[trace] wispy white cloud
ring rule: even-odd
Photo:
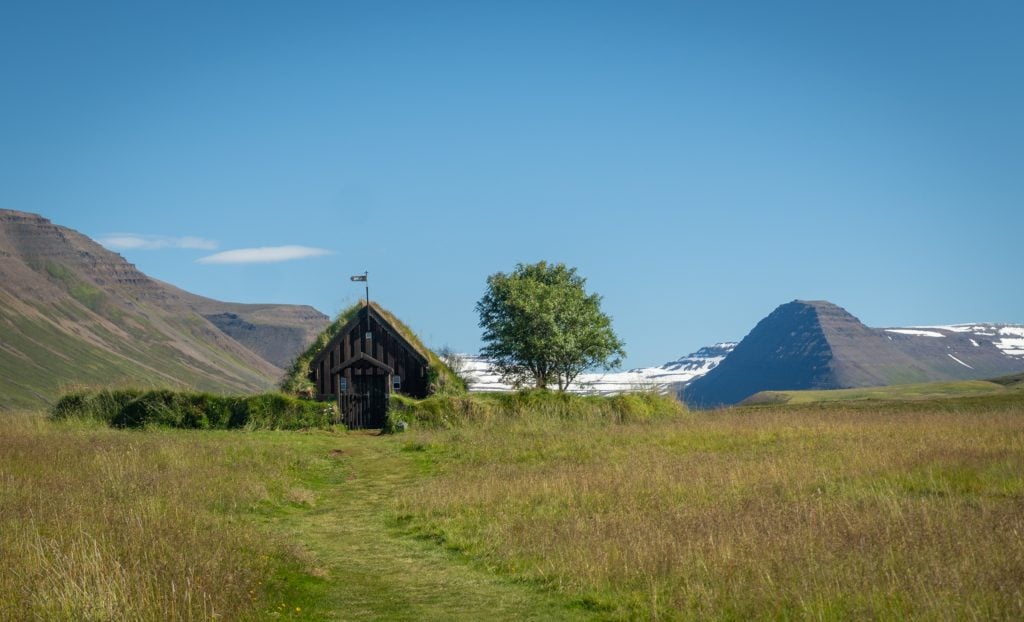
[[[197,259],[197,263],[208,264],[234,264],[257,263],[271,263],[289,261],[332,254],[332,251],[320,248],[290,245],[285,246],[250,248],[231,250],[218,253]]]
[[[193,236],[177,237],[158,235],[123,233],[115,233],[102,236],[97,239],[103,246],[115,250],[153,250],[170,248],[187,249],[214,250],[218,245],[216,241]]]

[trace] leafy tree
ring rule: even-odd
[[[510,275],[500,272],[487,277],[487,292],[476,305],[485,344],[482,354],[491,360],[504,381],[521,387],[531,381],[537,388],[545,388],[552,383],[557,384],[559,391],[564,391],[583,370],[594,368],[611,369],[619,366],[624,355],[623,343],[612,330],[610,318],[600,310],[601,296],[587,293],[584,288],[586,280],[573,268],[541,261],[535,264],[518,264]]]

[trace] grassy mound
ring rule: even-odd
[[[311,345],[295,359],[280,385],[281,390],[292,395],[311,396],[315,394],[315,389],[308,377],[313,359],[363,307],[364,303],[358,302],[341,311],[334,321],[323,331],[317,337]],[[432,393],[463,394],[467,391],[464,383],[434,352],[427,348],[413,331],[390,312],[372,301],[373,309],[388,321],[403,337],[427,356],[431,375],[431,389]]]
[[[51,418],[57,420],[75,418],[98,420],[114,427],[127,428],[138,428],[150,425],[194,429],[301,429],[331,426],[337,419],[335,406],[331,403],[313,402],[277,393],[238,397],[168,390],[104,389],[71,392],[61,397],[50,410]]]
[[[1024,388],[1024,373],[990,380],[951,381],[845,389],[817,390],[763,391],[750,396],[742,402],[740,406],[775,405],[797,405],[814,403],[833,402],[879,401],[892,402],[927,400],[935,400],[1017,393]]]
[[[1020,374],[1015,374],[992,379],[991,382],[1011,388],[1015,388],[1024,389],[1024,373],[1018,373]]]
[[[388,414],[388,428],[413,427],[432,429],[455,427],[465,425],[481,425],[512,420],[557,420],[605,423],[624,423],[683,414],[686,408],[674,397],[650,392],[629,393],[610,397],[588,396],[537,390],[528,390],[514,393],[499,393],[452,395],[435,395],[422,400],[416,400],[401,396],[393,396]]]

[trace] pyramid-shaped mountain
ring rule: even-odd
[[[826,301],[803,301],[797,300],[780,306],[758,324],[714,370],[695,380],[685,389],[684,398],[691,405],[704,408],[737,403],[759,391],[847,388],[940,380],[947,376],[905,351],[882,331],[867,327],[843,308]]]

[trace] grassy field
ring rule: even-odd
[[[772,391],[761,391],[744,401],[744,405],[773,404],[801,404],[827,402],[842,402],[872,400],[887,402],[915,400],[930,400],[959,397],[996,395],[1014,392],[1024,392],[1024,375],[1019,374],[991,380],[958,381],[912,384],[832,390]]]
[[[482,614],[497,619],[580,619],[583,611],[569,599],[456,559],[444,548],[400,534],[393,527],[394,504],[405,490],[428,476],[415,455],[404,451],[401,437],[326,430],[302,432],[149,429],[117,431],[98,421],[71,420],[54,422],[37,413],[3,414],[0,424],[0,620],[262,620],[266,619],[357,620],[479,620]]]
[[[4,565],[0,580],[0,619],[136,620],[255,619],[285,603],[294,602],[289,576],[307,574],[291,543],[264,538],[254,519],[304,499],[298,475],[316,469],[316,460],[299,446],[290,447],[252,435],[234,435],[211,432],[193,435],[157,430],[129,434],[82,422],[53,423],[36,414],[6,414],[0,427],[0,556]]]
[[[50,422],[37,415],[3,416],[0,429],[0,619],[351,619],[355,620],[482,619],[1021,619],[1024,615],[1024,404],[1017,393],[989,396],[903,402],[774,406],[633,418],[610,417],[566,418],[553,409],[516,410],[455,425],[382,436],[354,432],[119,430],[76,422]]]
[[[400,522],[409,530],[491,565],[579,598],[616,617],[647,619],[827,618],[1020,619],[1024,607],[1024,401],[1002,400],[919,402],[899,411],[842,408],[732,410],[635,425],[588,427],[524,420],[493,427],[418,434],[411,444],[437,474],[400,499]]]

